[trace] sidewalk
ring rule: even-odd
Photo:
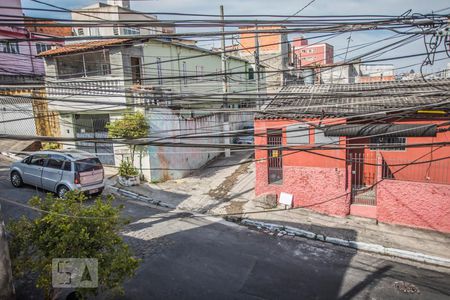
[[[202,169],[194,172],[188,177],[181,179],[168,181],[161,183],[144,183],[138,186],[128,187],[120,187],[122,188],[151,198],[168,204],[172,207],[201,213],[205,213],[219,207],[228,205],[233,196],[229,193],[233,188],[241,182],[241,177],[248,174],[248,169],[251,164],[244,162],[252,156],[252,151],[240,151],[232,153],[231,157],[227,158],[221,156]],[[115,179],[108,180],[108,184],[115,185]],[[253,180],[250,189],[253,190]],[[220,167],[224,165],[228,167]]]
[[[265,209],[259,199],[255,199],[254,190],[255,174],[254,163],[246,163],[230,167],[216,168],[207,168],[193,174],[189,177],[157,184],[143,184],[133,187],[122,188],[167,204],[171,207],[195,212],[211,214],[221,216],[232,215],[243,218],[294,227],[330,237],[359,242],[377,244],[385,247],[401,249],[450,259],[450,234],[411,228],[403,226],[378,223],[375,220],[350,216],[344,217],[335,217],[316,213],[306,209],[293,209],[289,210],[275,209]],[[250,153],[234,153],[231,158],[219,158],[209,166],[231,165],[235,163],[244,161]]]
[[[416,229],[398,225],[393,225],[382,223],[376,223],[375,220],[350,216],[343,218],[319,214],[306,209],[279,210],[277,211],[264,210],[256,205],[255,200],[244,206],[244,213],[240,216],[243,218],[298,228],[326,236],[347,240],[376,244],[390,248],[394,248],[426,254],[450,259],[450,234],[441,233],[427,230]]]

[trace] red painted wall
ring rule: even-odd
[[[294,207],[304,207],[322,213],[332,215],[345,216],[349,214],[350,203],[350,199],[346,194],[346,173],[345,169],[337,168],[317,168],[294,166],[285,166],[283,169],[283,184],[267,184],[268,173],[267,164],[259,161],[256,165],[256,188],[255,186],[256,195],[260,195],[264,193],[274,193],[278,195],[282,192],[293,194]]]
[[[267,150],[255,150],[255,156],[258,161],[256,165],[256,181],[255,188],[257,196],[266,193],[275,193],[286,192],[294,195],[294,206],[300,206],[331,215],[344,216],[350,214],[350,197],[346,195],[350,190],[350,170],[345,161],[321,156],[326,154],[346,160],[346,150],[326,150],[307,152],[283,151],[283,184],[268,184]],[[409,167],[405,168],[404,172],[397,174],[397,180],[382,180],[377,184],[377,208],[369,211],[363,210],[362,216],[377,218],[381,222],[424,228],[444,232],[450,232],[450,184],[435,184],[429,182],[406,181],[408,172],[413,173],[422,181],[425,177],[436,178],[433,172],[426,172],[430,164],[414,165],[414,170]],[[431,147],[407,148],[401,151],[380,151],[378,163],[381,164],[381,157],[389,164],[398,163],[402,161],[412,161],[422,156],[422,161],[450,156],[450,147],[446,146],[429,154]],[[300,123],[292,120],[255,120],[255,144],[260,145],[267,144],[266,130],[280,128]],[[446,142],[450,141],[450,132],[441,132],[436,137],[422,138],[407,138],[407,144]],[[329,119],[322,121],[322,125],[335,124],[344,120]],[[431,124],[431,120],[415,122],[406,119],[404,123]],[[377,182],[381,179],[381,167],[377,168]],[[310,130],[310,144],[314,144],[313,130]],[[375,155],[375,151],[364,149],[366,155]],[[360,215],[360,207],[354,207],[351,211]],[[283,146],[286,146],[286,137],[283,131]],[[340,144],[350,143],[341,137]],[[450,175],[446,166],[443,174]],[[361,144],[362,139],[351,141]],[[307,148],[312,145],[306,145],[297,149]],[[433,121],[438,124],[446,121]],[[309,120],[316,123],[318,120]]]
[[[350,200],[347,194],[347,175],[344,150],[325,150],[309,152],[297,152],[297,149],[308,148],[312,145],[307,145],[303,147],[298,147],[294,150],[287,151],[283,150],[283,184],[268,184],[268,177],[267,150],[255,150],[255,156],[257,160],[263,159],[256,163],[256,180],[255,191],[257,196],[267,192],[279,194],[281,191],[289,193],[294,195],[294,206],[299,206],[306,207],[319,212],[334,215],[344,216],[349,214],[350,204]],[[296,121],[284,120],[255,120],[255,144],[263,145],[267,145],[267,138],[265,134],[267,129],[283,128],[289,125],[300,124]],[[322,123],[332,122],[335,123],[343,121],[334,119],[332,120],[322,120]],[[313,130],[310,130],[310,143],[314,143],[314,139]],[[283,130],[283,145],[286,145],[286,135]],[[340,158],[343,160],[337,160],[333,158],[325,157],[323,155],[331,156]],[[339,142],[345,144],[344,139]]]
[[[450,232],[450,185],[413,182],[393,180],[383,180],[377,187],[377,219],[381,222],[404,225],[423,228],[445,232]]]

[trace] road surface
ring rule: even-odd
[[[115,296],[105,292],[96,298],[101,299],[305,299],[450,299],[450,274],[442,269],[431,269],[424,266],[401,263],[394,260],[316,241],[300,238],[272,236],[214,218],[196,217],[188,213],[164,211],[119,197],[116,202],[125,204],[124,214],[132,219],[132,223],[124,230],[124,237],[142,261],[135,277],[125,282],[125,296]],[[0,198],[24,204],[31,196],[45,193],[32,187],[16,189],[10,185],[7,171],[8,163],[0,160]],[[2,201],[2,213],[7,221],[23,215],[33,216],[28,209]],[[29,283],[16,282],[18,299],[40,299],[40,294],[32,290]]]

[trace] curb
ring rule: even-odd
[[[422,253],[386,247],[376,244],[355,241],[326,236],[309,231],[293,227],[247,219],[243,219],[239,221],[243,225],[264,228],[273,232],[279,232],[283,231],[289,235],[297,236],[320,241],[336,245],[355,249],[373,253],[406,259],[417,262],[450,268],[450,259],[428,255]],[[123,195],[134,199],[165,208],[176,209],[176,207],[170,204],[156,200],[146,196],[120,188],[112,186],[108,186],[113,190]]]
[[[175,209],[176,207],[170,204],[157,200],[151,198],[137,193],[126,190],[127,189],[120,188],[113,186],[109,186],[109,188],[117,192],[118,193],[123,195],[127,197],[133,198],[133,199],[145,202],[149,204],[172,209]]]
[[[23,159],[23,157],[21,157],[12,153],[6,152],[0,152],[0,154],[1,154],[6,157],[14,161],[18,161]]]
[[[289,235],[292,235],[312,239],[337,245],[378,254],[402,258],[418,262],[450,268],[450,259],[428,255],[421,253],[393,248],[385,247],[381,245],[369,243],[354,241],[331,237],[318,234],[312,232],[289,226],[286,226],[247,219],[242,219],[241,224],[254,227],[264,228],[273,232],[279,232],[283,231]]]

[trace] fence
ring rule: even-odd
[[[450,159],[436,157],[433,159],[429,157],[423,158],[421,160],[392,158],[387,155],[381,154],[381,165],[375,153],[364,153],[350,153],[348,158],[351,166],[351,198],[352,204],[376,205],[376,184],[378,180],[377,174],[381,173],[382,180],[393,180],[442,184],[450,184]]]
[[[427,161],[433,160],[428,157],[415,162],[414,160],[394,159],[382,157],[382,179],[397,180],[434,183],[441,184],[450,184],[450,159],[442,159],[429,162]]]
[[[352,204],[372,205],[376,205],[376,186],[374,186],[377,180],[377,173],[378,169],[376,163],[377,159],[375,153],[366,154],[362,153],[349,153],[349,161],[351,165],[351,198]]]

